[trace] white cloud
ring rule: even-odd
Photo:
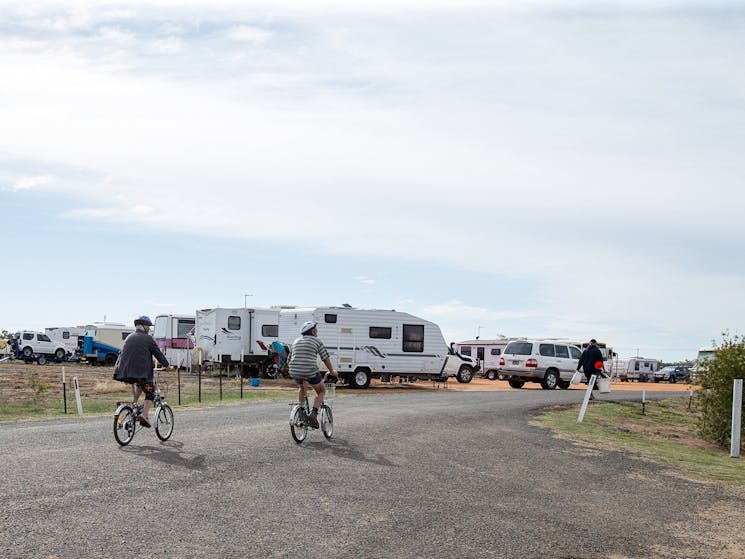
[[[248,25],[242,25],[233,27],[227,30],[225,34],[227,38],[233,41],[250,43],[260,45],[267,43],[273,36],[273,33],[265,29],[259,27]]]
[[[44,186],[50,184],[52,180],[52,177],[48,175],[43,175],[39,176],[32,176],[22,177],[18,179],[10,186],[10,190],[15,191],[31,190],[40,186]]]

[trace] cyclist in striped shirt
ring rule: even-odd
[[[317,356],[322,360],[331,376],[336,377],[333,368],[328,351],[323,343],[318,337],[317,322],[309,321],[304,323],[301,329],[301,336],[293,342],[289,364],[289,373],[300,385],[298,394],[300,405],[304,404],[306,391],[305,382],[309,383],[314,389],[316,393],[312,410],[308,417],[309,424],[315,428],[319,427],[317,415],[324,398],[325,390],[323,379],[317,364]]]

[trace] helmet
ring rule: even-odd
[[[134,322],[135,326],[140,325],[148,326],[149,327],[153,325],[153,324],[151,320],[148,316],[144,315],[142,315],[134,320]]]
[[[317,322],[313,321],[307,321],[302,325],[301,330],[301,334],[305,334],[310,332],[312,330],[317,327]]]

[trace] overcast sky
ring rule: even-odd
[[[745,122],[745,4],[734,2],[609,2],[319,1],[297,3],[196,0],[188,2],[17,2],[3,1],[0,38],[0,209],[5,242],[0,330],[75,325],[105,320],[128,323],[138,314],[187,313],[214,306],[337,305],[405,310],[440,324],[448,341],[498,336],[596,337],[615,347],[622,357],[641,356],[670,360],[691,358],[725,330],[741,334],[745,323],[744,184]]]

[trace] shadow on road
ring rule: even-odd
[[[359,462],[375,464],[385,466],[396,466],[381,454],[377,454],[373,457],[366,456],[361,452],[353,447],[344,439],[334,438],[326,441],[318,441],[308,442],[306,446],[311,450],[317,451],[328,452],[338,457],[353,460]]]
[[[206,466],[205,462],[206,458],[205,455],[188,453],[183,451],[183,443],[175,441],[167,441],[158,446],[148,446],[126,447],[120,448],[124,452],[130,452],[138,455],[142,457],[162,462],[170,465],[182,467],[193,470],[205,470]]]

